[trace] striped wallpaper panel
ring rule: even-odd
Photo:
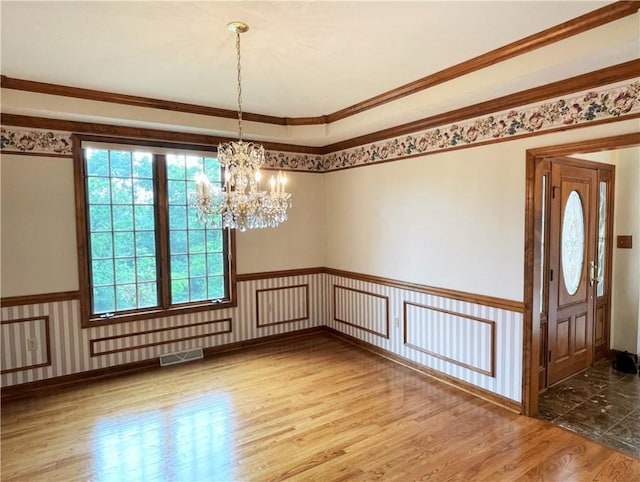
[[[8,320],[3,319],[0,332],[2,343],[1,374],[10,373],[51,365],[51,353],[49,331],[49,316],[38,316],[37,317],[19,318]]]
[[[521,400],[523,337],[523,317],[520,313],[340,276],[319,273],[238,282],[238,307],[206,312],[202,312],[81,329],[78,302],[74,300],[1,308],[2,328],[2,368],[27,368],[1,374],[2,387],[149,359],[154,359],[161,355],[200,347],[207,348],[324,325],[427,367],[517,402]],[[32,368],[24,367],[45,358],[40,341],[34,358],[24,358],[22,351],[27,338],[47,339],[42,329],[44,319],[49,319],[51,365]],[[30,324],[10,322],[30,318],[39,319]],[[271,319],[260,310],[268,309],[270,302],[273,314]],[[304,319],[283,322],[289,317],[297,318],[307,315]]]
[[[403,326],[404,332],[404,345],[429,355],[489,376],[494,376],[495,332],[495,322],[458,314],[432,307],[413,303],[405,301]]]
[[[0,308],[0,316],[4,324],[11,320],[33,317],[50,317],[51,365],[1,374],[2,387],[155,358],[163,354],[177,352],[200,347],[213,347],[323,325],[327,315],[326,304],[322,303],[324,286],[322,274],[314,274],[238,282],[237,287],[238,306],[234,308],[129,322],[82,329],[79,316],[79,304],[76,300]],[[257,328],[256,315],[256,291],[287,287],[294,285],[308,285],[308,297],[298,298],[304,294],[304,290],[287,290],[287,303],[303,305],[308,304],[308,317],[302,320]],[[231,318],[231,330],[211,335],[209,331],[203,331],[201,337],[181,340],[188,334],[203,328],[187,326],[199,323],[205,328],[207,322]],[[16,366],[23,362],[10,348],[13,339],[3,334],[2,359],[4,366]],[[132,349],[91,357],[91,345],[103,347],[107,351],[128,346]],[[90,340],[99,340],[128,334],[125,338],[114,339],[107,343],[92,344]],[[174,340],[162,339],[162,333],[169,333]],[[157,340],[168,341],[158,345],[152,344]],[[24,347],[26,342],[19,342],[20,346]],[[137,335],[141,332],[152,332],[142,335]],[[16,336],[23,337],[20,331]]]
[[[385,338],[389,339],[389,300],[387,296],[383,296],[349,287],[333,284],[333,293],[334,321],[357,328],[363,331]]]
[[[256,318],[258,328],[279,324],[289,323],[306,319],[309,317],[309,288],[308,284],[297,285],[256,290]]]
[[[363,316],[358,318],[369,331],[337,321],[332,317],[327,320],[327,325],[334,329],[410,360],[416,363],[515,401],[521,402],[523,342],[523,317],[521,313],[486,306],[350,278],[326,274],[325,279],[325,293],[338,285],[352,290],[343,290],[344,297],[353,292],[351,304],[356,304],[361,293],[369,293],[372,299],[389,298],[389,338],[374,335],[374,331],[384,324],[385,313],[370,311],[370,318]],[[407,311],[407,344],[405,344],[404,314],[405,306],[416,306]],[[337,308],[330,296],[328,309],[331,313]],[[431,307],[431,312],[438,310],[437,315],[417,306]],[[361,310],[371,309],[362,305]],[[492,333],[494,342],[490,342]],[[493,365],[493,376],[490,369]],[[483,323],[477,320],[493,323]]]

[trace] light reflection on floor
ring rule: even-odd
[[[233,436],[234,415],[228,394],[215,394],[173,406],[165,411],[159,409],[132,415],[103,417],[96,422],[94,433],[94,468],[95,480],[120,482],[125,481],[175,480],[184,481],[213,480],[234,480],[234,465]]]

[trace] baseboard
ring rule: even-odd
[[[326,326],[320,326],[266,337],[253,339],[216,347],[210,347],[203,350],[205,359],[220,354],[283,341],[315,334],[328,334],[389,360],[414,370],[429,377],[500,406],[516,413],[523,413],[521,404],[468,383],[416,363],[410,360]],[[1,401],[4,402],[57,393],[73,387],[110,378],[118,377],[146,370],[161,369],[157,358],[130,363],[57,377],[1,388]]]
[[[145,370],[160,369],[158,357],[120,365],[98,369],[16,385],[1,388],[0,398],[1,402],[5,402],[61,392],[69,388],[80,385],[85,386],[89,383],[139,372]],[[203,350],[204,358],[212,357],[218,354],[240,350],[261,345],[276,343],[280,341],[314,334],[325,333],[324,327],[314,327],[305,329],[243,341],[215,347],[208,347]]]
[[[374,345],[359,339],[343,333],[330,327],[323,326],[322,329],[334,336],[384,358],[414,370],[448,385],[500,406],[513,412],[520,414],[522,413],[522,404],[471,384],[437,371]]]
[[[625,352],[626,351],[614,349],[610,349],[610,359],[615,360],[618,355]],[[636,363],[638,363],[640,358],[639,354],[637,354],[630,352],[626,352],[630,355],[635,359]]]

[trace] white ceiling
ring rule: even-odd
[[[326,115],[591,11],[611,2],[575,1],[526,1],[462,2],[456,1],[316,2],[162,2],[66,1],[28,2],[1,1],[1,73],[9,77],[231,109],[236,109],[234,35],[225,28],[228,21],[241,19],[250,25],[250,31],[242,36],[243,99],[245,111],[289,117]],[[504,91],[515,91],[585,72],[593,65],[559,57],[552,69],[516,72],[504,82]],[[625,61],[629,55],[606,50],[589,54],[594,67]],[[486,99],[497,96],[488,88],[486,94],[475,97]]]

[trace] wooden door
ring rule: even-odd
[[[549,262],[548,349],[548,385],[552,384],[590,366],[593,360],[594,344],[595,287],[596,265],[596,236],[598,184],[598,171],[593,169],[553,162],[552,167]]]

